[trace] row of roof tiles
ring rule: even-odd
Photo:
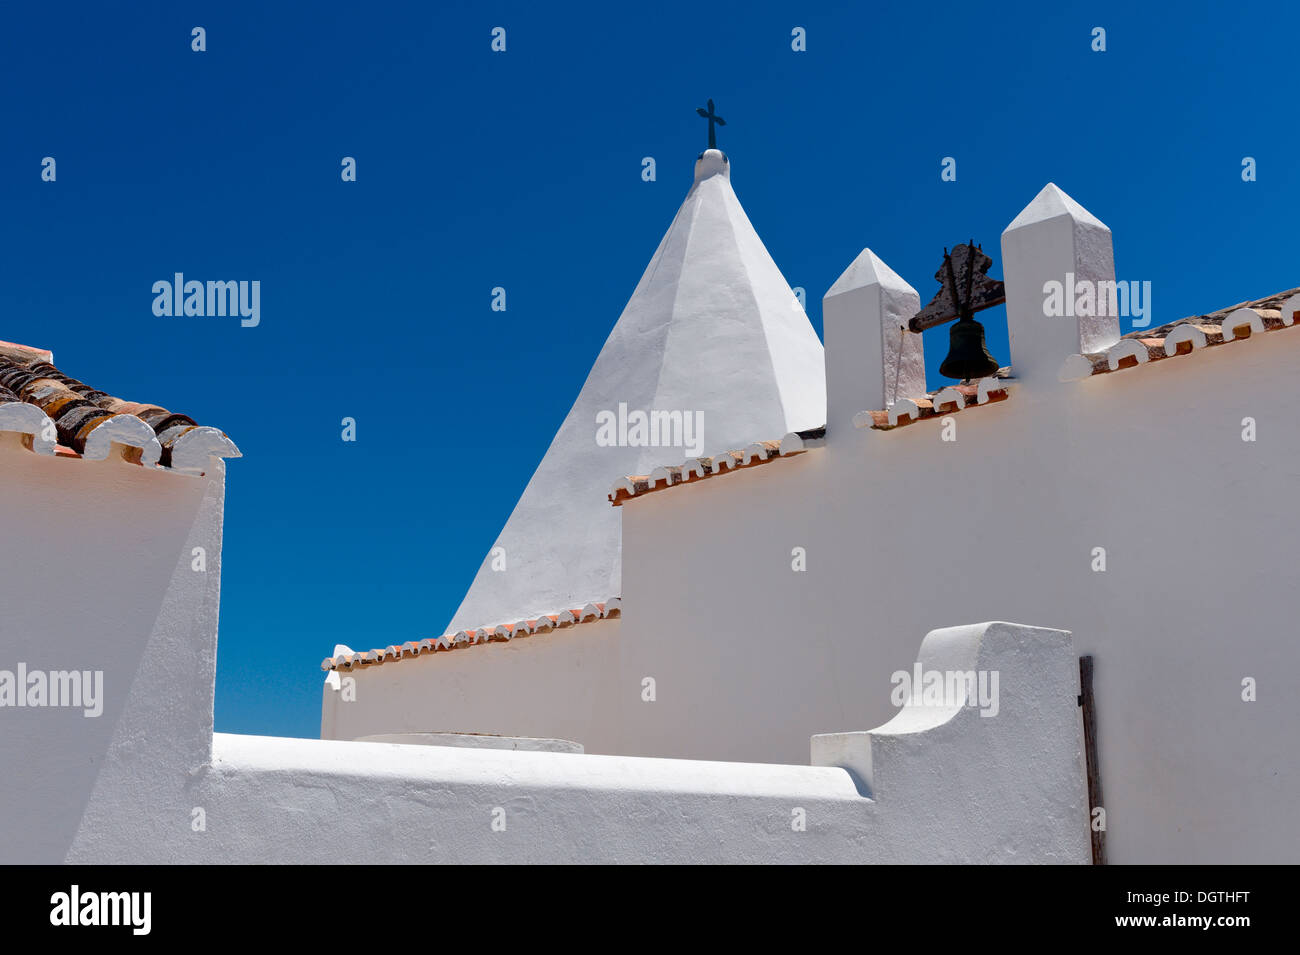
[[[1300,289],[1294,289],[1263,299],[1244,303],[1204,315],[1192,317],[1150,330],[1140,330],[1127,334],[1105,352],[1071,355],[1063,363],[1059,376],[1062,381],[1076,381],[1207,348],[1244,340],[1256,334],[1275,331],[1294,326],[1300,316]]]
[[[679,465],[667,465],[656,468],[647,475],[632,475],[616,479],[607,497],[614,506],[655,491],[691,483],[797,455],[825,444],[825,426],[815,429],[789,433],[780,441],[759,441],[739,450],[732,450],[710,457],[689,458]],[[886,410],[860,412],[853,418],[855,427],[889,430],[922,420],[963,410],[970,404],[987,404],[1006,400],[1015,382],[1007,376],[1008,369],[1001,369],[998,374],[969,385],[955,385],[934,391],[925,399],[900,399]]]
[[[667,465],[656,468],[647,475],[635,475],[619,478],[613,485],[607,497],[614,506],[620,506],[629,499],[672,486],[699,481],[725,473],[768,463],[782,457],[794,456],[824,444],[825,426],[819,428],[789,433],[780,441],[758,441],[743,449],[726,451],[714,456],[688,459],[680,465]]]
[[[107,457],[115,444],[123,451],[122,459],[146,466],[158,465],[180,471],[201,473],[209,467],[211,457],[240,457],[240,452],[224,433],[214,428],[200,426],[191,418],[156,405],[124,401],[67,375],[52,364],[50,352],[8,343],[0,343],[0,430],[21,432],[28,449],[44,454],[65,453],[100,461]]]
[[[864,411],[854,416],[853,423],[856,428],[870,428],[878,430],[890,430],[931,418],[940,417],[966,409],[969,404],[984,405],[1007,400],[1016,382],[1009,377],[1009,369],[1000,369],[996,375],[977,380],[975,384],[962,384],[950,386],[931,392],[925,399],[899,399],[886,410]]]
[[[616,597],[601,603],[589,603],[580,609],[566,610],[515,623],[462,631],[436,638],[420,640],[362,652],[341,653],[334,657],[324,659],[321,664],[322,671],[349,670],[417,657],[424,654],[495,642],[503,642],[604,619],[616,618],[621,615],[621,599]]]

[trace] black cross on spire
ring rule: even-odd
[[[715,124],[719,126],[726,126],[726,121],[714,112],[714,103],[712,99],[707,100],[707,110],[703,108],[697,108],[698,115],[707,119],[709,124],[708,129],[708,149],[717,149],[716,143]]]

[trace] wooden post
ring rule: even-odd
[[[1091,839],[1092,863],[1096,865],[1106,865],[1105,842],[1105,830],[1094,827],[1093,812],[1102,807],[1104,812],[1097,747],[1095,700],[1093,693],[1093,659],[1091,655],[1080,656],[1080,694],[1078,702],[1082,709],[1088,792],[1088,823]]]

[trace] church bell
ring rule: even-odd
[[[948,378],[961,380],[976,379],[991,376],[997,372],[999,366],[986,347],[984,325],[970,317],[961,317],[953,324],[950,331],[949,351],[940,367],[940,374]]]

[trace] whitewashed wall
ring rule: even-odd
[[[122,826],[86,856],[164,860],[399,862],[1028,862],[1087,863],[1089,846],[1076,656],[1068,633],[998,623],[939,630],[925,639],[918,656],[925,668],[995,669],[1002,673],[1002,709],[995,719],[968,707],[908,707],[880,730],[814,741],[814,766],[730,763],[226,736],[215,737],[211,768],[196,779],[190,797],[208,807],[208,832],[171,839],[136,839]]]
[[[61,821],[74,823],[72,845],[34,844],[23,856],[29,860],[83,863],[385,863],[1004,862],[1086,863],[1090,858],[1074,653],[1068,633],[996,623],[940,630],[921,645],[923,665],[998,668],[1008,689],[999,718],[984,719],[971,707],[910,706],[885,728],[814,740],[814,765],[747,764],[226,735],[193,738],[182,727],[210,711],[211,682],[164,689],[145,679],[133,682],[123,709],[147,726],[127,739],[119,726],[81,793],[85,811],[65,817],[35,805],[22,821],[6,810],[0,817],[0,835],[11,846],[20,826],[44,830]],[[47,740],[74,761],[84,761],[90,746],[66,726]],[[21,766],[0,766],[30,790],[39,785]]]
[[[346,694],[326,680],[323,690],[321,738],[351,740],[386,732],[467,732],[564,739],[582,743],[587,753],[619,753],[620,729],[612,719],[618,687],[618,636],[621,620],[615,617],[501,642],[488,643],[342,672],[338,676],[355,680],[355,692]]]
[[[32,670],[103,670],[104,704],[102,715],[87,719],[81,709],[0,707],[0,863],[60,861],[80,842],[88,805],[112,826],[134,817],[155,818],[171,810],[174,796],[160,797],[155,790],[158,780],[198,766],[211,738],[224,487],[221,462],[215,459],[208,477],[195,477],[109,460],[97,461],[36,454],[23,447],[16,432],[0,432],[0,519],[4,540],[0,579],[0,668],[13,672],[20,661]],[[193,571],[195,547],[205,548],[206,571]],[[105,803],[94,794],[109,782],[116,795]]]
[[[960,619],[1023,619],[1072,630],[1078,651],[1095,655],[1101,773],[1112,862],[1297,862],[1300,828],[1293,806],[1300,787],[1300,699],[1287,682],[1296,669],[1300,532],[1294,506],[1300,447],[1293,401],[1300,328],[1286,329],[1080,382],[1060,383],[1055,374],[1078,341],[1041,315],[1043,277],[1095,252],[1099,243],[1075,242],[1058,214],[1049,224],[1066,237],[1004,246],[1013,335],[1011,362],[1019,384],[1009,400],[956,413],[957,441],[943,443],[938,419],[891,431],[857,430],[842,415],[829,423],[826,447],[763,467],[645,496],[624,506],[623,678],[654,675],[660,702],[647,707],[623,697],[624,752],[688,757],[786,761],[802,751],[804,737],[829,725],[875,724],[888,716],[887,681],[912,655],[904,634]],[[791,571],[791,550],[807,550],[807,572]],[[1258,701],[1242,701],[1245,678],[1258,680]],[[831,352],[828,326],[828,391],[839,392]],[[839,356],[844,373],[880,374],[866,362],[856,368]],[[1246,416],[1257,421],[1257,441],[1241,440]],[[1106,548],[1106,572],[1092,570],[1095,547]],[[1109,233],[1095,258],[1110,258]],[[676,732],[685,716],[697,732]]]

